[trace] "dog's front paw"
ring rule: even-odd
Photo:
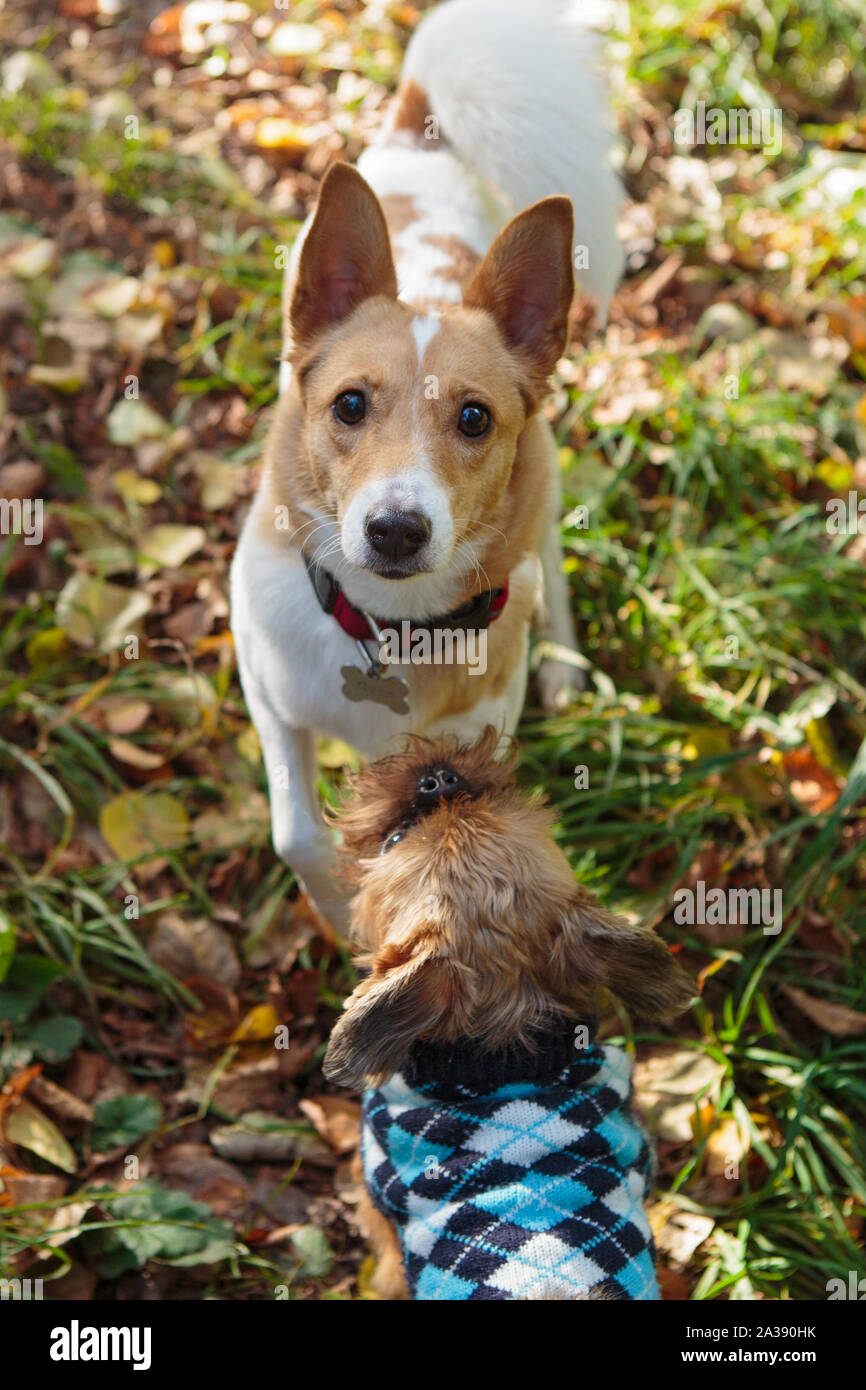
[[[577,666],[567,662],[548,658],[541,662],[537,672],[537,687],[542,708],[549,713],[554,713],[565,709],[577,693],[585,689],[586,683],[584,672]]]

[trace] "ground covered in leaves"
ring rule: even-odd
[[[226,579],[275,391],[281,263],[330,160],[355,157],[380,120],[421,5],[304,0],[286,7],[208,0],[171,7],[120,0],[11,0],[0,14],[0,499],[21,501],[19,536],[0,536],[0,1021],[0,1275],[44,1279],[47,1297],[355,1298],[369,1296],[347,1165],[357,1141],[357,1102],[323,1083],[320,1057],[351,973],[272,853],[260,752],[239,691],[227,621]],[[636,1036],[615,1012],[604,1027],[636,1050],[641,1101],[657,1140],[660,1168],[652,1213],[666,1298],[824,1298],[828,1279],[864,1271],[866,1056],[866,517],[866,321],[866,25],[859,0],[679,0],[660,8],[641,0],[620,9],[611,35],[624,163],[628,268],[605,335],[587,335],[581,313],[548,408],[560,441],[567,506],[563,534],[590,688],[555,719],[526,708],[521,777],[561,807],[558,832],[579,876],[610,903],[652,922],[700,980],[703,1002],[675,1033]],[[677,920],[675,893],[697,886],[781,890],[782,928]],[[773,107],[782,122],[774,146],[677,143],[676,111]],[[320,744],[322,794],[334,796],[352,751]],[[41,544],[28,544],[28,500],[44,499]]]

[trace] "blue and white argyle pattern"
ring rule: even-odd
[[[575,1060],[542,1081],[514,1081],[480,1094],[470,1086],[449,1084],[445,1100],[431,1081],[413,1089],[399,1073],[363,1096],[362,1156],[367,1187],[374,1202],[397,1227],[412,1300],[481,1300],[606,1298],[652,1300],[660,1297],[654,1266],[652,1236],[643,1207],[651,1177],[652,1156],[648,1140],[630,1111],[632,1062],[620,1048],[595,1044],[577,1054]]]

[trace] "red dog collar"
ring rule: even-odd
[[[376,640],[365,613],[348,600],[336,580],[328,571],[316,566],[304,555],[304,561],[317,601],[324,612],[333,616],[343,630],[354,640]],[[476,630],[485,628],[499,616],[508,599],[509,588],[507,583],[502,588],[484,591],[459,608],[447,614],[426,620],[410,620],[412,632],[425,630],[450,629]],[[375,619],[379,628],[387,628],[400,619]]]

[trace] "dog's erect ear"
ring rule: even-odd
[[[558,194],[539,201],[512,219],[497,237],[463,293],[464,306],[486,310],[492,315],[507,345],[525,359],[534,393],[541,395],[558,359],[565,351],[568,335],[568,317],[574,291],[572,252],[574,221],[571,200]]]
[[[289,329],[294,349],[303,349],[317,334],[343,321],[362,301],[376,294],[397,298],[397,283],[386,224],[379,201],[361,175],[348,164],[338,163],[331,166],[322,183],[316,211],[304,241],[289,307]]]
[[[585,992],[587,983],[604,986],[617,996],[639,1017],[661,1019],[683,1012],[697,996],[697,989],[685,971],[676,963],[662,939],[651,930],[630,925],[622,919],[605,914],[591,902],[577,903],[562,921],[555,935],[544,981],[556,998],[565,1004]]]
[[[358,1090],[362,1089],[370,1078],[384,1077],[398,1070],[404,1064],[413,1043],[437,1024],[449,1010],[452,994],[452,972],[447,963],[437,958],[423,957],[363,981],[348,1000],[345,1011],[333,1031],[323,1065],[324,1074],[332,1082]]]

